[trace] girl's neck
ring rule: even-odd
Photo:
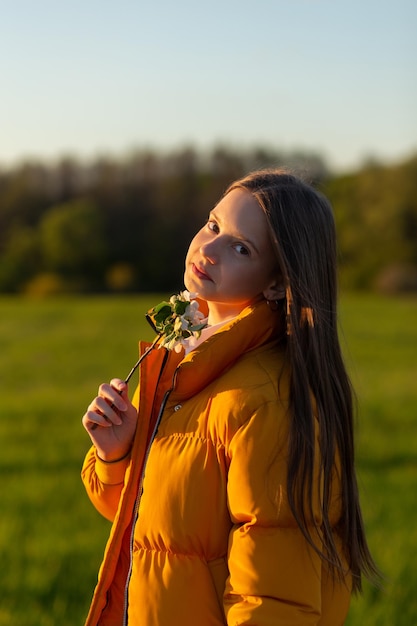
[[[235,313],[231,313],[227,315],[218,315],[217,313],[213,313],[209,311],[208,319],[207,319],[209,327],[218,325],[223,324],[237,316],[240,312],[241,311],[236,311]]]
[[[207,302],[208,310],[208,325],[211,326],[217,325],[221,323],[225,323],[230,320],[236,317],[249,305],[262,299],[261,297],[253,302],[248,302],[232,304],[232,303]]]

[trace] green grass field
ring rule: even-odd
[[[0,320],[0,465],[2,488],[0,526],[0,626],[80,626],[86,614],[110,525],[97,514],[85,495],[79,476],[81,464],[90,441],[79,421],[100,382],[115,376],[125,376],[137,357],[137,339],[153,336],[142,315],[158,298],[115,298],[61,299],[41,301],[2,298]],[[366,584],[364,596],[353,600],[348,622],[349,626],[412,626],[417,623],[417,495],[417,299],[392,299],[361,295],[350,295],[342,299],[341,316],[344,350],[359,400],[358,455],[357,461],[364,516],[373,553],[386,577],[384,591],[375,590]]]

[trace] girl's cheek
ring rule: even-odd
[[[200,232],[198,232],[191,241],[189,245],[188,252],[188,254],[198,249],[201,244],[200,243],[201,237]]]

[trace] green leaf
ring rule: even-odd
[[[189,330],[192,332],[198,332],[204,329],[207,325],[207,323],[202,323],[200,324],[194,325],[189,327]]]
[[[156,307],[155,308],[155,312],[153,316],[154,319],[156,324],[160,324],[164,322],[171,314],[171,308],[169,304],[167,303],[162,303]]]
[[[179,316],[183,315],[184,314],[186,309],[189,304],[189,302],[186,302],[178,300],[175,304],[174,307],[174,313]]]

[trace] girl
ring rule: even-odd
[[[94,444],[87,456],[81,473],[89,496],[99,511],[113,523],[87,626],[215,626],[342,625],[346,619],[351,592],[360,590],[362,573],[372,578],[377,572],[367,547],[359,504],[354,464],[351,388],[342,359],[337,333],[335,232],[332,211],[325,198],[304,182],[283,170],[258,171],[232,184],[190,244],[185,264],[185,286],[198,294],[200,305],[207,312],[207,325],[198,341],[178,353],[164,349],[152,350],[141,363],[140,385],[130,403],[126,383],[118,379],[102,385],[82,420]]]

